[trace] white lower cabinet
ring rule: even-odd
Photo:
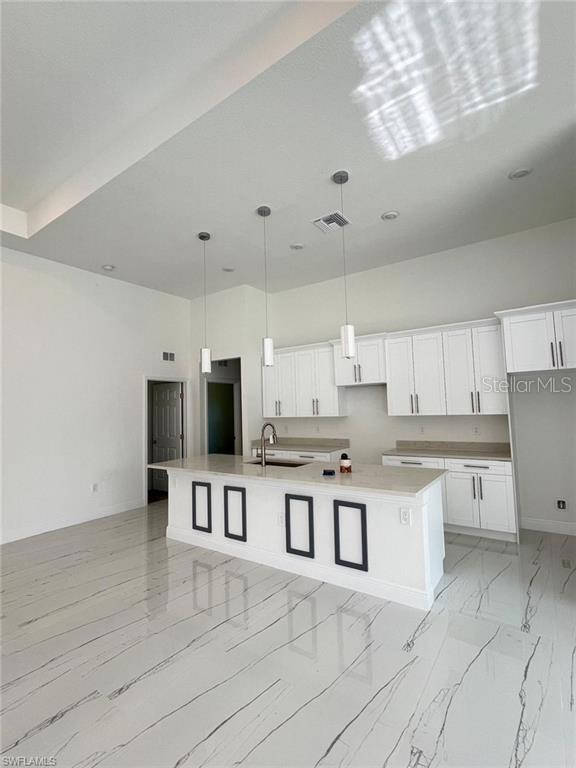
[[[446,524],[495,532],[513,533],[517,531],[513,488],[512,465],[510,461],[494,461],[480,462],[472,460],[390,455],[382,455],[382,464],[388,466],[436,469],[444,469],[448,470],[444,477],[444,519]]]

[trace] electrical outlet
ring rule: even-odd
[[[558,499],[556,503],[557,509],[561,510],[565,510],[566,508],[566,501],[562,499]]]
[[[284,519],[285,512],[281,508],[278,513],[278,519],[277,523],[279,527],[284,527],[285,523],[285,517]]]
[[[98,483],[93,483],[91,486],[91,492],[93,493],[97,493],[98,491]]]
[[[480,434],[480,428],[478,425],[474,425],[472,429],[473,434],[478,435]]]
[[[425,427],[422,425],[420,425],[419,430],[420,434],[424,434],[425,432]]]
[[[400,521],[402,525],[406,525],[411,526],[412,524],[412,516],[410,508],[400,508]]]

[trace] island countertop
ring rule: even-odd
[[[292,467],[280,467],[269,464],[264,468],[252,458],[239,456],[212,454],[149,464],[148,468],[163,469],[168,471],[240,476],[244,478],[277,481],[284,481],[295,484],[307,484],[325,487],[335,486],[340,488],[404,496],[416,496],[425,490],[445,474],[445,470],[383,466],[379,464],[354,464],[352,473],[340,474],[338,462],[314,462]],[[335,477],[323,477],[322,472],[325,468],[337,471]]]

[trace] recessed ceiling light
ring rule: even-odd
[[[387,221],[396,220],[399,216],[399,212],[395,210],[391,210],[386,212],[385,212],[381,215],[381,219]]]
[[[105,264],[101,266],[101,269],[105,271],[112,271],[116,268],[115,265],[107,264]]]
[[[519,168],[512,171],[507,175],[510,180],[518,180],[526,177],[532,172],[533,168]]]
[[[290,249],[296,251],[302,250],[304,249],[304,245],[300,243],[294,243],[290,244]]]
[[[224,267],[223,266],[222,271],[228,273],[233,273],[235,270],[235,268],[231,267]]]

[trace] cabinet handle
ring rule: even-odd
[[[275,415],[278,416],[278,402],[279,401],[275,400]]]
[[[415,396],[416,412],[418,414],[420,413],[419,408],[419,396],[416,392]]]
[[[354,369],[354,382],[357,383],[357,367],[355,363],[353,367]]]
[[[550,342],[551,351],[552,359],[552,367],[555,368],[556,366],[554,348],[554,343],[552,342]]]
[[[475,476],[472,476],[473,494],[473,499],[476,499],[476,489]]]
[[[489,466],[483,465],[475,465],[466,464],[462,465],[466,468],[483,469],[489,470],[490,468]]]
[[[315,401],[313,397],[312,399],[312,410],[314,416],[315,414]]]
[[[480,499],[483,500],[483,492],[482,477],[480,476],[478,477],[479,483],[479,487]]]
[[[362,375],[361,366],[362,365],[358,364],[358,372],[359,382],[362,382]]]
[[[279,406],[279,411],[278,415],[281,416],[282,416],[281,403],[280,399],[278,402]]]
[[[319,401],[320,400],[316,399],[316,415],[319,415]]]
[[[477,411],[480,415],[481,411],[480,398],[480,394],[478,390],[476,393],[477,401]]]
[[[475,413],[474,394],[472,390],[470,393],[471,399],[471,403],[472,413]]]
[[[298,455],[298,458],[306,458],[313,459],[316,457],[313,455]]]
[[[422,462],[418,461],[401,460],[400,462],[401,464],[414,465],[422,466]]]
[[[564,362],[563,350],[562,345],[562,341],[559,341],[558,344],[559,348],[560,364],[561,367],[564,367],[565,363]]]
[[[414,395],[410,394],[410,403],[411,413],[414,414],[414,409],[413,396]]]

